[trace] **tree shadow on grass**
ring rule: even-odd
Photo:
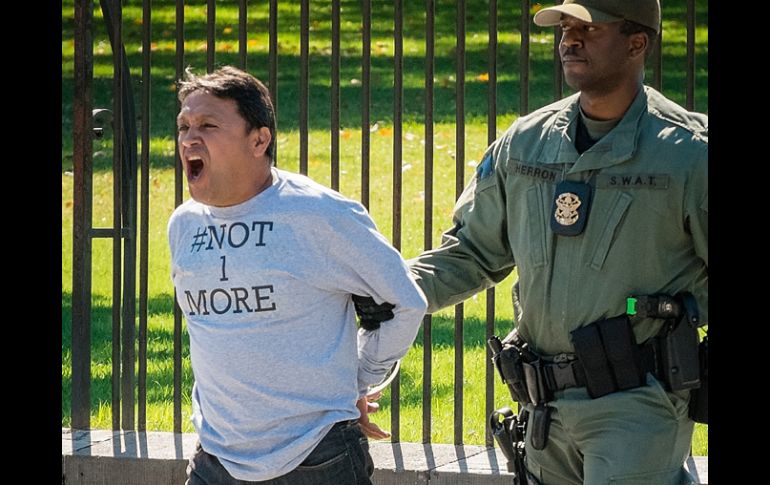
[[[173,402],[173,384],[174,334],[172,314],[174,304],[172,294],[160,293],[148,299],[147,360],[147,404]],[[92,364],[91,403],[92,410],[105,403],[110,403],[112,398],[112,387],[111,370],[113,341],[112,334],[112,302],[107,296],[93,294],[91,312],[91,360]],[[431,329],[432,349],[449,348],[454,347],[454,317],[437,315],[432,318]],[[72,294],[66,291],[62,296],[62,355],[65,366],[71,363],[72,334],[71,329]],[[403,406],[419,405],[422,401],[421,377],[412,374],[408,371],[401,370],[401,402]],[[464,322],[463,345],[466,350],[485,347],[485,322],[475,317],[466,317]],[[190,396],[193,379],[192,373],[189,369],[189,337],[183,324],[181,358],[183,363],[182,386],[182,396]],[[63,417],[69,418],[71,397],[71,377],[63,372],[62,383],[62,409]],[[454,394],[453,384],[434,382],[431,388],[433,398],[449,398]],[[423,332],[419,331],[413,347],[420,348],[424,347]],[[495,328],[507,328],[508,322],[498,320]],[[100,371],[94,371],[94,366],[98,367]],[[138,343],[136,350],[138,359]]]
[[[174,337],[173,320],[169,323],[156,321],[161,317],[168,321],[171,317],[173,306],[173,295],[162,293],[149,298],[148,303],[147,359],[147,404],[173,402]],[[91,309],[91,358],[92,368],[90,404],[92,410],[112,400],[112,380],[111,373],[113,340],[112,331],[112,301],[103,295],[93,295]],[[63,365],[71,364],[72,334],[72,294],[66,291],[62,296],[62,353]],[[183,325],[181,354],[182,364],[182,396],[189,396],[193,382],[192,373],[189,369],[189,338]],[[63,418],[68,418],[70,413],[71,387],[71,377],[63,369],[62,382],[62,408]],[[138,360],[138,343],[134,351]],[[138,339],[138,323],[136,333]]]

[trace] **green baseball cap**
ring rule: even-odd
[[[622,20],[629,20],[653,29],[658,33],[660,29],[660,21],[661,17],[659,0],[565,0],[562,5],[545,8],[538,11],[533,18],[535,24],[541,26],[552,26],[560,24],[562,14],[571,16],[585,22],[596,23],[604,23]]]

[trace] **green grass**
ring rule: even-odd
[[[150,109],[150,200],[147,420],[147,430],[172,429],[173,286],[170,281],[166,223],[174,205],[174,118],[177,112],[174,87],[175,22],[173,1],[152,1],[152,56]],[[422,2],[404,2],[404,90],[401,246],[404,257],[414,257],[423,249],[424,105],[424,15]],[[393,139],[393,72],[392,5],[373,1],[371,122],[380,128],[371,133],[371,213],[382,234],[393,237],[392,201]],[[450,223],[455,193],[455,6],[448,0],[437,3],[435,79],[433,247]],[[72,186],[73,2],[64,0],[62,10],[62,427],[70,424],[72,251]],[[361,118],[360,13],[359,2],[343,0],[341,29],[340,192],[360,201]],[[313,0],[310,18],[309,176],[330,186],[330,3]],[[111,428],[111,346],[112,270],[111,243],[100,238],[93,242],[92,407],[91,425],[95,428]],[[487,85],[482,75],[487,72],[487,3],[477,0],[468,0],[466,20],[466,108],[464,180],[468,180],[487,143]],[[299,171],[299,4],[279,1],[278,164],[286,170]],[[465,302],[463,442],[471,444],[483,443],[486,418],[484,410],[484,293]],[[447,308],[433,317],[433,353],[432,442],[453,442],[453,311]],[[519,114],[519,5],[499,9],[497,134],[501,134]],[[663,93],[684,104],[685,52],[684,1],[664,1]],[[421,441],[422,333],[403,363],[401,382],[401,441]],[[552,101],[552,30],[532,27],[530,110]],[[112,146],[109,132],[103,141],[94,142],[93,227],[112,226]],[[111,51],[98,7],[94,19],[94,107],[112,107]],[[268,63],[267,6],[248,6],[248,70],[266,81]],[[141,64],[141,8],[136,0],[124,2],[123,27],[137,107],[139,113]],[[216,64],[237,63],[238,40],[237,6],[217,2]],[[205,3],[185,6],[186,63],[200,71],[205,68]],[[706,2],[698,0],[696,63],[695,107],[700,111],[708,111],[707,70],[708,39]],[[496,293],[496,328],[499,335],[509,332],[511,277],[498,286]],[[183,340],[183,431],[193,431],[189,419],[191,375],[186,331]],[[707,426],[697,425],[693,448],[695,455],[708,455]],[[375,421],[390,428],[390,399],[387,391]],[[509,398],[496,377],[495,405],[509,405]]]

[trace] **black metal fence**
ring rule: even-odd
[[[130,2],[141,9],[141,25],[126,25],[122,18],[124,5],[117,0],[74,0],[74,90],[72,120],[72,155],[74,176],[72,278],[72,374],[71,427],[79,429],[91,428],[91,285],[92,241],[95,237],[112,239],[112,429],[146,429],[147,385],[148,247],[151,100],[154,87],[151,82],[153,3],[149,0]],[[488,1],[488,12],[467,12],[465,0],[449,1],[424,0],[424,87],[422,112],[424,117],[424,249],[430,249],[433,244],[435,68],[437,24],[455,18],[454,76],[455,130],[455,198],[465,186],[466,66],[466,17],[486,15],[488,24],[487,65],[487,144],[497,138],[498,93],[498,18],[503,9],[520,11],[518,66],[518,114],[531,111],[530,77],[542,75],[530,69],[531,28],[533,7],[528,0]],[[372,1],[298,0],[300,41],[299,74],[299,172],[308,174],[309,94],[311,7],[331,3],[330,156],[330,186],[338,190],[340,181],[340,44],[341,6],[361,14],[352,20],[360,27],[361,43],[360,58],[361,202],[369,208],[370,196],[372,73]],[[267,81],[276,106],[279,125],[286,116],[278,100],[280,45],[277,0],[218,2],[206,0],[206,69],[210,72],[216,67],[217,5],[238,3],[238,45],[236,65],[249,68],[248,15],[249,9],[269,9],[269,45]],[[392,177],[392,244],[400,250],[402,241],[402,152],[404,101],[404,0],[393,0]],[[92,215],[93,140],[101,135],[93,116],[111,116],[113,131],[113,226],[93,228]],[[111,111],[94,112],[94,9],[100,7],[114,55]],[[662,0],[663,6],[679,5],[680,18],[664,17],[664,30],[658,45],[665,47],[667,21],[686,24],[685,80],[676,88],[684,92],[684,106],[694,109],[696,77],[695,54],[696,0]],[[454,443],[463,442],[463,337],[464,309],[462,304],[455,307]],[[426,315],[422,329],[423,342],[422,441],[431,442],[432,318]],[[173,343],[173,429],[178,433],[182,428],[182,323],[180,310],[175,304]],[[185,32],[185,2],[176,0],[174,76],[181,79],[186,61]],[[140,83],[132,82],[132,74],[123,45],[127,33],[141,36],[141,56]],[[392,440],[400,441],[399,380],[394,380],[391,391]],[[660,90],[664,77],[661,48],[657,48],[651,59],[651,85]],[[552,100],[561,98],[564,90],[558,57],[554,55],[553,67],[545,74],[553,79]],[[493,409],[494,374],[487,349],[485,409],[487,416]],[[495,291],[491,288],[486,295],[486,338],[495,332]],[[183,174],[176,158],[175,204],[183,201]],[[553,29],[552,42],[555,55],[560,34],[558,27]],[[141,142],[141,153],[137,153],[137,136]],[[137,132],[137,117],[141,120],[141,131]],[[486,444],[493,441],[487,429]]]

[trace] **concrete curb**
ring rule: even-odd
[[[185,482],[187,461],[194,451],[197,439],[195,433],[146,432],[99,430],[84,431],[62,428],[62,485],[181,485]],[[512,485],[512,475],[506,471],[506,461],[499,449],[468,445],[371,442],[370,451],[376,467],[373,480],[376,485]],[[687,467],[700,484],[708,484],[708,457],[689,457]]]

